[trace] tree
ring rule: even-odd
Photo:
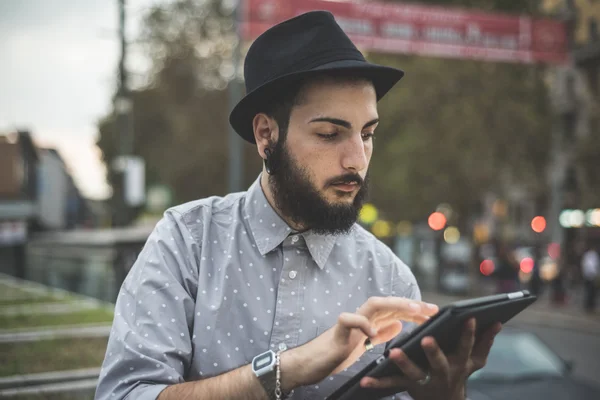
[[[174,203],[180,203],[207,196],[226,193],[227,153],[228,110],[227,83],[234,74],[231,57],[235,42],[230,10],[223,7],[220,1],[199,2],[188,0],[179,0],[151,10],[145,19],[144,29],[139,42],[144,46],[152,62],[149,84],[133,93],[134,143],[135,153],[144,157],[148,169],[147,184],[161,183],[170,186],[174,193]],[[104,160],[109,166],[119,153],[118,140],[113,119],[110,115],[100,121],[98,145],[102,151]],[[258,172],[260,163],[248,154],[245,181],[248,185]],[[249,153],[254,149],[247,144],[244,152]],[[114,182],[114,176],[109,172],[109,182]]]
[[[373,57],[381,63],[394,64],[406,71],[406,76],[400,84],[380,105],[380,114],[384,115],[379,130],[371,173],[378,178],[373,187],[375,200],[396,220],[421,218],[432,211],[442,202],[451,204],[459,213],[465,215],[486,191],[492,190],[502,195],[507,186],[519,184],[528,187],[534,195],[545,190],[545,170],[548,160],[550,125],[550,112],[543,82],[542,68],[521,65],[409,57],[389,59],[383,56]]]

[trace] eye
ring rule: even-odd
[[[333,133],[331,134],[317,134],[317,136],[318,136],[324,140],[329,141],[334,139],[338,134],[337,133]]]
[[[372,132],[365,132],[361,134],[364,141],[367,141],[374,138],[374,133]]]

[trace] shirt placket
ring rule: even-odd
[[[271,348],[277,350],[284,350],[296,346],[299,340],[299,336],[302,332],[301,325],[301,309],[302,299],[304,295],[302,288],[305,275],[304,260],[304,252],[297,251],[303,243],[302,237],[298,235],[294,235],[285,239],[282,246],[283,260],[281,272],[278,286],[276,308],[270,344]]]

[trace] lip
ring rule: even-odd
[[[335,184],[331,186],[333,186],[338,190],[346,192],[350,192],[354,191],[359,188],[359,185],[356,183],[349,184],[345,184],[339,183],[341,184]]]

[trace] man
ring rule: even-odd
[[[170,209],[156,227],[124,283],[116,304],[115,318],[97,391],[97,399],[214,399],[323,398],[383,352],[385,344],[406,326],[422,323],[437,312],[437,306],[421,302],[419,289],[411,271],[384,245],[354,223],[366,194],[367,171],[373,148],[373,135],[378,123],[377,102],[403,75],[401,71],[368,63],[328,12],[311,12],[276,25],[258,38],[249,49],[245,63],[247,94],[233,110],[229,121],[242,137],[255,145],[264,162],[263,172],[247,192],[201,200]],[[379,380],[364,378],[361,385],[388,389],[389,394],[408,389],[414,399],[464,399],[466,377],[484,364],[498,326],[493,328],[474,346],[474,321],[467,323],[458,354],[444,355],[431,337],[422,342],[433,367],[423,372],[398,350],[390,353],[405,375]]]
[[[594,312],[596,297],[596,287],[600,273],[600,257],[597,251],[591,246],[583,255],[581,264],[582,272],[582,277],[584,281],[585,291],[585,300],[584,305],[585,311],[590,313]]]

